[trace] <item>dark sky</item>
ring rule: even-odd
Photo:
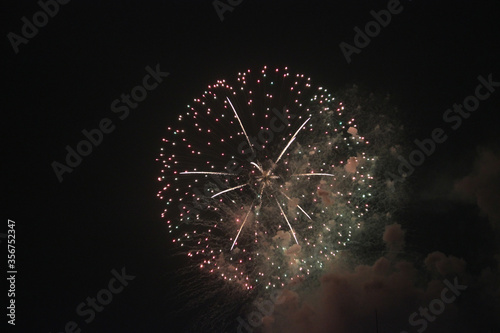
[[[174,275],[183,260],[171,255],[171,242],[160,214],[164,208],[156,197],[159,166],[155,162],[165,130],[190,101],[217,79],[233,76],[239,71],[264,65],[289,67],[292,71],[305,73],[331,91],[355,84],[379,94],[390,94],[401,112],[409,146],[415,138],[429,137],[433,128],[443,126],[442,113],[474,92],[480,75],[500,81],[498,1],[401,1],[402,11],[348,63],[338,45],[342,42],[353,44],[356,26],[362,28],[372,18],[369,11],[387,8],[388,1],[243,1],[220,19],[211,1],[71,1],[63,5],[33,37],[18,45],[17,54],[8,36],[10,32],[22,36],[23,16],[33,23],[33,15],[42,9],[36,1],[3,1],[0,24],[3,36],[2,93],[5,215],[0,233],[7,233],[7,218],[16,222],[16,327],[12,332],[63,332],[67,322],[75,321],[84,332],[183,332],[185,317],[173,314],[183,301]],[[495,237],[486,218],[479,216],[479,208],[473,204],[443,203],[445,193],[454,181],[472,173],[478,146],[498,151],[499,87],[460,128],[415,172],[408,184],[411,189],[410,202],[403,215],[412,231],[407,242],[424,253],[438,250],[474,261],[478,271],[488,265],[477,263],[477,248],[485,249],[481,256],[487,263],[493,256]],[[54,161],[64,162],[67,145],[73,147],[84,138],[81,131],[95,129],[103,118],[112,119],[114,128],[88,156],[59,182],[51,166]],[[109,285],[113,269],[119,272],[123,269],[135,278],[88,324],[75,312],[76,306]],[[168,75],[123,121],[110,108],[112,102],[142,82],[147,66],[154,68],[158,65]],[[2,239],[2,276],[6,275],[6,239]],[[461,230],[453,230],[453,223],[438,224],[442,220],[452,221],[464,218]],[[2,309],[8,303],[3,290]]]

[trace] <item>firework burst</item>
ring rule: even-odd
[[[259,71],[240,72],[235,81],[219,80],[193,101],[186,112],[178,117],[179,124],[168,128],[168,133],[158,161],[163,165],[159,179],[163,186],[157,195],[167,203],[163,214],[174,240],[200,269],[244,289],[286,287],[321,273],[325,265],[344,249],[368,212],[374,180],[375,158],[367,153],[369,143],[359,132],[353,116],[326,89],[312,85],[310,79],[301,74],[290,74],[286,68],[270,70],[266,67]]]

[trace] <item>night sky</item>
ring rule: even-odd
[[[399,120],[405,131],[400,143],[409,152],[415,149],[414,139],[430,138],[434,128],[450,126],[443,121],[444,112],[474,93],[481,77],[500,82],[499,1],[401,1],[398,14],[393,14],[390,23],[347,61],[339,45],[344,42],[354,46],[355,26],[364,31],[366,23],[374,19],[369,11],[387,9],[391,1],[231,1],[219,1],[233,9],[218,14],[212,1],[68,1],[34,32],[24,28],[31,37],[23,38],[23,17],[33,23],[33,15],[42,10],[37,1],[4,1],[1,17],[3,39],[2,79],[4,194],[6,202],[0,234],[7,235],[8,219],[15,221],[16,303],[15,328],[6,322],[10,319],[2,313],[2,324],[13,332],[128,332],[203,332],[192,327],[213,304],[204,304],[195,312],[178,311],[187,300],[177,273],[184,265],[184,257],[174,256],[175,248],[161,215],[164,203],[156,197],[160,165],[156,162],[167,127],[174,124],[187,105],[217,79],[234,78],[237,72],[251,68],[288,66],[290,71],[304,73],[333,92],[353,85],[382,96],[389,95],[401,114]],[[469,288],[458,305],[461,321],[458,327],[446,324],[447,317],[435,326],[444,332],[500,332],[500,303],[499,242],[500,230],[500,137],[499,133],[500,83],[492,83],[489,97],[454,130],[447,130],[448,138],[400,185],[408,197],[398,209],[396,221],[405,233],[405,249],[416,267],[422,266],[427,255],[436,251],[463,260]],[[58,178],[53,168],[53,161],[65,164],[67,146],[74,147],[86,137],[82,133],[99,127],[107,129],[100,143],[78,165]],[[113,277],[125,272],[130,277],[105,308],[87,323],[88,315],[78,315],[77,306],[103,289],[119,289],[120,283],[109,284]],[[113,112],[112,103],[142,83],[145,75],[155,70],[162,73],[144,100],[129,108],[129,113]],[[333,322],[319,327],[294,326],[297,332],[374,332]],[[7,237],[1,237],[2,276],[7,277]],[[233,327],[213,328],[205,332],[236,332],[237,318],[227,318]],[[4,277],[2,307],[6,313],[8,287]],[[430,322],[426,332],[437,331]],[[396,330],[408,330],[409,324]]]

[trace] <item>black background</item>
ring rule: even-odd
[[[401,1],[403,9],[348,65],[339,47],[341,41],[353,44],[355,25],[362,28],[371,18],[370,11],[386,8],[388,1],[257,1],[246,0],[219,19],[211,1],[73,1],[61,6],[58,12],[16,55],[7,37],[9,31],[21,35],[22,16],[30,17],[41,8],[35,1],[3,1],[1,18],[4,85],[2,89],[3,149],[5,212],[0,232],[7,232],[6,218],[16,221],[17,297],[16,332],[62,332],[67,321],[76,321],[84,332],[182,332],[187,319],[204,315],[198,312],[179,317],[173,314],[183,301],[175,282],[175,273],[183,261],[171,255],[171,241],[160,215],[164,207],[157,198],[159,165],[155,162],[165,130],[190,101],[217,79],[235,76],[238,71],[263,66],[288,66],[292,72],[304,72],[331,91],[355,84],[378,93],[389,93],[403,114],[409,144],[416,138],[429,137],[433,128],[443,126],[442,113],[474,92],[478,76],[492,73],[494,80],[500,81],[498,38],[500,23],[498,1]],[[410,184],[415,200],[424,207],[410,224],[420,225],[413,236],[425,251],[436,250],[438,239],[442,250],[465,258],[479,243],[489,247],[493,239],[476,230],[468,230],[466,240],[444,232],[448,226],[437,226],[434,222],[441,219],[438,203],[428,194],[441,191],[430,179],[442,179],[444,184],[471,171],[477,146],[498,143],[499,94],[497,90],[415,173]],[[81,130],[96,128],[102,118],[110,118],[116,127],[60,184],[51,166],[52,161],[64,162],[66,144],[74,147],[83,138]],[[107,286],[113,268],[119,271],[123,268],[136,278],[88,325],[74,312],[77,305]],[[154,67],[171,74],[123,121],[109,109],[111,102],[141,83],[147,66]],[[454,214],[475,219],[477,211],[469,207],[457,207]]]

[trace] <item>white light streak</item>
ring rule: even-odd
[[[300,127],[295,133],[287,145],[283,150],[275,162],[275,164],[277,164],[285,152],[291,144],[295,139],[298,133],[305,125],[311,118],[308,118]]]
[[[242,123],[232,103],[228,97],[226,97],[232,109],[233,110],[236,117],[239,123],[241,128],[243,131],[248,143],[253,153],[255,154],[255,152],[250,141],[248,136]]]
[[[212,198],[213,198],[227,192],[235,190],[248,185],[249,184],[242,184],[244,185],[239,185],[232,188],[227,189],[220,192],[219,192],[211,197]]]
[[[289,221],[282,208],[281,207],[281,206],[277,199],[276,202],[279,208],[287,223],[297,244],[299,244],[294,231]]]
[[[236,243],[242,229],[246,222],[251,211],[253,207],[254,203],[252,201],[252,204],[249,209],[241,226],[240,227],[238,232],[232,245],[230,250],[232,251]]]

